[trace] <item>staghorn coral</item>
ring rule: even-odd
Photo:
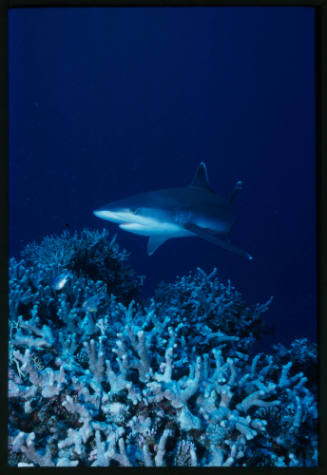
[[[317,344],[309,341],[308,339],[305,338],[301,339],[297,339],[292,342],[288,348],[281,344],[275,345],[273,347],[275,351],[275,361],[279,364],[285,364],[289,361],[293,361],[290,370],[293,375],[297,372],[303,372],[307,380],[307,386],[315,392],[317,391],[318,371],[317,361],[318,357],[318,351]]]
[[[28,269],[25,263],[12,263],[12,273],[20,276],[24,283],[20,288],[17,279],[11,278],[15,301],[10,307],[9,384],[9,464],[18,466],[316,466],[318,461],[316,385],[307,376],[317,362],[310,344],[305,342],[301,351],[295,341],[289,349],[280,347],[271,354],[249,355],[248,346],[260,332],[262,313],[268,309],[268,304],[247,306],[234,288],[220,283],[213,272],[208,276],[200,269],[177,280],[175,284],[162,284],[155,298],[147,303],[132,301],[125,305],[118,296],[108,295],[104,282],[76,274],[57,292],[51,287],[42,290],[51,262],[35,263]],[[48,298],[50,307],[44,317],[43,310]],[[37,264],[40,277],[32,277]]]
[[[118,296],[123,303],[128,303],[131,299],[136,297],[139,289],[143,282],[143,277],[137,275],[127,262],[128,257],[128,253],[125,249],[120,250],[119,246],[116,241],[116,234],[110,241],[108,231],[104,229],[102,232],[84,229],[79,233],[70,234],[68,231],[64,231],[60,236],[48,236],[43,239],[40,244],[34,242],[27,245],[21,254],[23,259],[29,267],[37,265],[46,270],[50,265],[59,272],[59,270],[69,270],[73,272],[76,277],[83,277],[96,281],[101,281],[105,283],[109,292]]]
[[[174,319],[184,323],[183,333],[187,333],[187,327],[192,328],[193,338],[193,344],[197,351],[202,350],[204,343],[209,349],[213,342],[219,343],[224,341],[226,347],[231,347],[233,351],[249,349],[256,339],[259,338],[264,328],[262,314],[268,310],[273,297],[270,297],[266,303],[249,306],[244,300],[239,292],[231,285],[229,280],[227,286],[218,280],[216,267],[208,276],[203,270],[198,268],[196,272],[192,272],[179,278],[173,283],[161,283],[155,294],[156,307],[159,316],[167,313]]]

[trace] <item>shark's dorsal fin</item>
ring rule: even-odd
[[[170,239],[165,236],[150,236],[148,241],[147,250],[148,255],[150,256],[168,239]]]
[[[209,187],[207,170],[206,166],[204,162],[201,162],[192,181],[191,185],[193,186],[202,187]]]
[[[213,189],[210,186],[208,182],[208,175],[206,166],[204,162],[201,162],[191,183],[191,186],[197,187],[204,188],[214,193],[215,193]]]

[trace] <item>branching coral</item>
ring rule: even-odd
[[[169,314],[172,319],[185,323],[183,333],[187,333],[187,328],[190,327],[193,334],[193,344],[198,351],[203,351],[204,343],[208,348],[225,340],[226,347],[232,346],[233,350],[240,349],[248,349],[260,334],[263,328],[262,314],[268,310],[273,297],[270,297],[266,303],[248,306],[240,294],[230,283],[226,285],[218,281],[216,268],[208,276],[203,270],[198,268],[196,272],[192,272],[180,278],[173,284],[162,283],[156,293],[156,306],[158,315]]]
[[[9,460],[12,465],[25,466],[259,466],[317,466],[317,410],[315,384],[308,385],[306,373],[315,363],[315,358],[304,357],[307,366],[299,365],[300,357],[293,358],[296,342],[290,349],[280,348],[270,355],[260,354],[249,357],[247,345],[253,341],[261,326],[261,314],[268,309],[268,304],[247,306],[232,286],[220,283],[213,272],[208,276],[200,269],[170,284],[161,285],[156,297],[146,304],[132,300],[126,305],[119,296],[108,296],[104,282],[76,274],[58,291],[50,287],[42,293],[38,287],[43,285],[48,267],[41,260],[39,285],[32,284],[35,268],[30,261],[32,271],[20,263],[13,263],[13,273],[20,273],[24,283],[20,290],[17,280],[12,278],[15,302],[11,307],[11,320],[9,375]],[[309,347],[300,354],[312,354]],[[44,317],[42,309],[45,305],[49,305]]]
[[[142,285],[143,277],[137,276],[133,269],[128,265],[128,254],[126,250],[120,250],[119,246],[116,241],[116,235],[109,241],[109,234],[105,229],[101,232],[84,229],[80,234],[76,233],[72,234],[65,230],[60,236],[48,236],[43,239],[40,244],[32,243],[28,245],[22,252],[22,256],[28,266],[33,266],[38,265],[42,268],[47,269],[50,265],[59,272],[61,270],[70,270],[78,277],[85,277],[94,281],[101,281],[105,283],[109,292],[119,296],[120,300],[125,303],[136,297],[140,286]]]

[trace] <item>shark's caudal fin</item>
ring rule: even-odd
[[[253,257],[248,253],[234,246],[227,241],[220,237],[217,233],[213,232],[209,229],[200,227],[192,223],[188,223],[184,225],[185,228],[198,236],[202,238],[234,253],[241,255],[249,259],[249,260],[253,260]]]
[[[208,175],[206,166],[204,162],[201,162],[191,183],[191,186],[202,188],[204,188],[212,192],[212,193],[216,193],[215,192],[210,186],[208,182]]]

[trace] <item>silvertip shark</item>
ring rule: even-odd
[[[168,239],[175,238],[197,236],[230,251],[243,256],[250,260],[254,259],[250,254],[236,247],[229,242],[229,234],[234,220],[232,204],[236,195],[242,187],[242,181],[237,182],[228,200],[219,197],[209,185],[206,164],[201,162],[190,185],[182,187],[164,189],[137,194],[128,198],[112,202],[92,212],[97,217],[118,224],[121,229],[132,233],[149,237],[147,248],[147,252],[150,257]]]

